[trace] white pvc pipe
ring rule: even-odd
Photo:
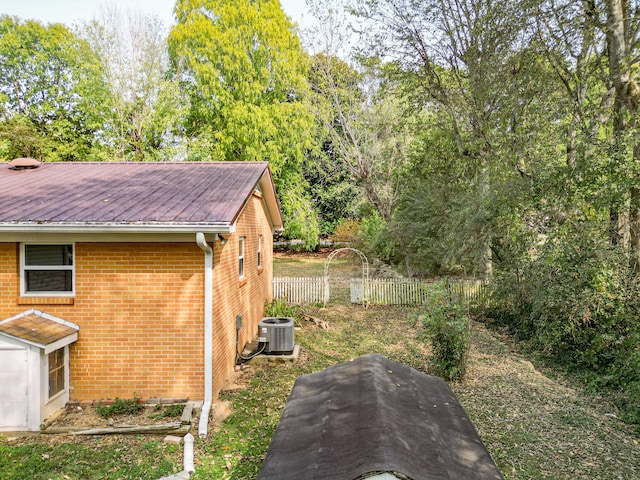
[[[194,438],[191,433],[187,433],[184,438],[184,450],[183,467],[185,472],[192,473],[195,471],[194,464]]]
[[[196,243],[203,251],[205,255],[204,286],[204,399],[199,420],[198,434],[201,439],[207,436],[209,416],[212,400],[213,353],[212,346],[213,297],[213,249],[206,243],[205,233],[196,233]]]

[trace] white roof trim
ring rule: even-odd
[[[0,232],[7,233],[34,233],[39,232],[62,233],[191,233],[195,232],[214,233],[232,233],[234,226],[228,223],[142,223],[86,223],[82,222],[72,223],[40,223],[32,222],[8,223],[0,223]]]
[[[8,323],[14,320],[33,314],[40,316],[44,318],[77,330],[80,329],[79,325],[62,319],[46,313],[36,309],[30,309],[12,317],[0,321],[0,325],[6,323]]]
[[[78,333],[74,333],[57,341],[47,345],[44,348],[44,353],[48,355],[49,354],[66,346],[78,340]]]

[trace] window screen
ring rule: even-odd
[[[73,292],[73,245],[24,245],[24,293]]]
[[[73,254],[72,245],[25,245],[25,266],[73,266]]]
[[[48,362],[49,370],[48,374],[49,384],[49,398],[64,390],[65,386],[65,371],[64,352],[64,348],[52,352],[48,356]]]

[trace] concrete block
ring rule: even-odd
[[[171,435],[168,435],[164,437],[163,442],[169,444],[180,444],[182,441],[182,437],[175,436]]]
[[[261,354],[248,361],[247,360],[247,364],[254,364],[252,365],[261,364],[284,363],[292,362],[292,363],[297,361],[300,351],[300,344],[295,344],[293,352],[289,354]]]

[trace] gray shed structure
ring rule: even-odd
[[[503,478],[468,417],[447,383],[438,377],[430,376],[378,354],[370,354],[297,379],[274,434],[257,480],[344,480],[375,479],[396,480],[498,480]]]

